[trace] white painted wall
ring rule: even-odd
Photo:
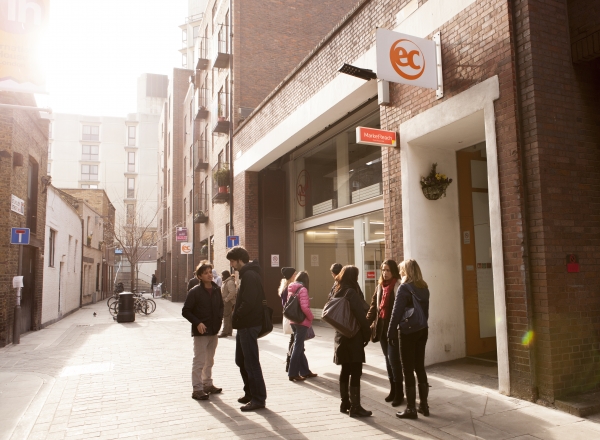
[[[65,314],[79,307],[80,296],[81,258],[81,247],[75,248],[75,237],[81,238],[81,222],[78,214],[73,207],[61,199],[53,187],[49,185],[47,197],[46,224],[46,238],[44,260],[42,304],[42,325],[61,318]],[[49,267],[50,256],[48,243],[50,235],[50,229],[56,230],[56,246],[54,258],[54,267]],[[59,296],[59,274],[62,263],[62,270]],[[72,238],[69,249],[69,234]]]

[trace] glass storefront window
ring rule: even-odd
[[[296,270],[305,270],[309,273],[310,285],[311,307],[318,313],[326,303],[333,281],[330,270],[331,264],[338,263],[345,265],[356,265],[359,269],[359,283],[365,294],[366,301],[370,301],[380,274],[380,266],[384,257],[384,234],[383,211],[376,211],[363,215],[321,225],[296,233]]]
[[[382,189],[381,147],[357,144],[355,131],[357,126],[380,128],[380,118],[377,112],[313,148],[295,160],[294,164],[296,181],[296,212],[295,219],[300,220],[381,195]]]

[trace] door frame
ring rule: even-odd
[[[445,101],[423,112],[400,125],[399,130],[400,137],[401,183],[403,192],[420,179],[417,170],[411,169],[409,151],[411,142],[427,134],[482,111],[485,135],[488,177],[488,186],[490,206],[490,222],[492,245],[492,266],[494,281],[494,300],[496,319],[496,337],[498,360],[499,391],[504,394],[510,394],[510,378],[508,352],[508,335],[506,314],[505,285],[502,233],[497,143],[496,138],[494,102],[500,97],[499,79],[496,75]],[[405,195],[402,199],[402,211],[404,258],[411,258],[414,246],[419,246],[411,238],[410,201]]]

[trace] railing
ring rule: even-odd
[[[213,132],[220,133],[229,133],[229,94],[224,92],[219,92],[213,102],[212,107],[212,118]]]
[[[203,169],[208,169],[208,152],[207,143],[208,145],[207,139],[204,134],[195,142],[194,153],[194,170]]]
[[[208,220],[208,210],[209,206],[208,199],[208,194],[204,193],[196,194],[194,198],[194,220],[193,218],[194,223],[206,223]]]
[[[202,20],[204,14],[202,13],[197,13],[199,14],[194,14],[187,17],[185,23],[188,24],[192,22],[198,21]]]
[[[228,25],[220,25],[216,28],[218,29],[216,33],[213,37],[212,44],[212,55],[213,67],[218,68],[227,68],[229,65],[229,44]]]
[[[212,196],[213,202],[218,203],[225,203],[229,201],[229,195],[230,173],[229,164],[222,162],[213,167],[212,172]]]
[[[209,90],[205,88],[198,88],[196,94],[197,92],[197,106],[198,110],[195,119],[199,119],[204,120],[208,118],[209,96]]]
[[[210,56],[209,41],[209,39],[205,37],[198,37],[198,58],[200,59],[204,59],[208,60]]]

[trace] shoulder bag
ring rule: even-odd
[[[326,304],[322,313],[322,319],[333,327],[343,335],[348,338],[352,338],[359,331],[360,327],[351,310],[349,300],[346,298],[347,290],[343,297],[332,297]]]
[[[283,315],[288,318],[291,322],[302,323],[306,318],[305,314],[302,312],[298,296],[295,294],[289,294],[287,301],[283,309]]]
[[[414,333],[427,327],[427,320],[419,300],[414,292],[407,284],[407,288],[411,291],[413,307],[409,308],[406,308],[399,324],[401,333],[406,334]]]

